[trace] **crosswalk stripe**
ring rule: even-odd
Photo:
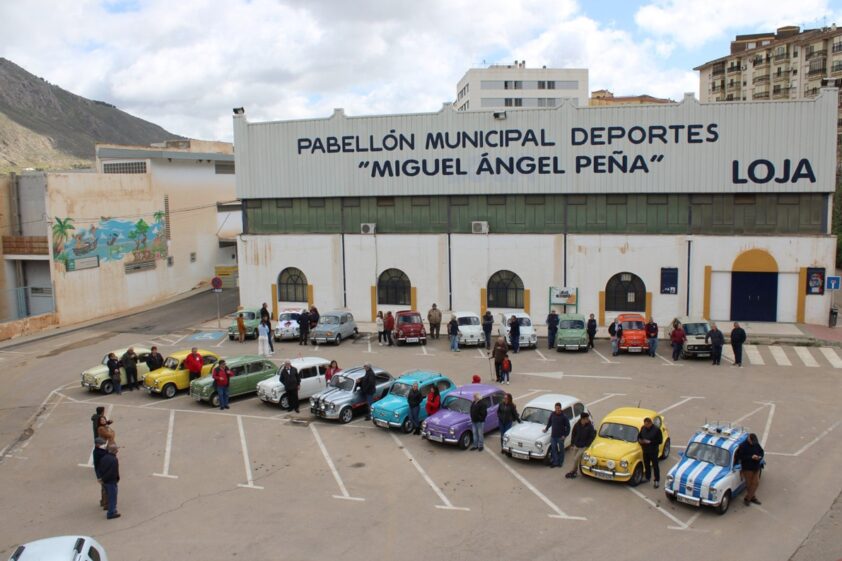
[[[779,366],[791,366],[791,362],[787,356],[782,348],[778,346],[768,346],[769,350],[775,360]]]
[[[793,347],[796,353],[803,362],[805,366],[810,367],[818,367],[819,363],[815,359],[806,347]]]
[[[759,352],[755,345],[744,345],[744,351],[746,356],[752,364],[759,365],[765,365],[765,362]]]
[[[735,360],[735,359],[732,348],[729,346],[725,346],[724,348],[723,346],[722,356],[728,361],[734,364]]]
[[[823,347],[819,349],[833,368],[842,368],[842,361],[833,348]]]

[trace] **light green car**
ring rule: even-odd
[[[584,316],[580,314],[559,314],[559,325],[555,343],[556,349],[559,352],[566,350],[588,351],[588,338],[586,330],[586,320]]]
[[[108,360],[108,352],[103,358],[100,364],[83,371],[81,375],[81,385],[91,391],[98,390],[105,394],[111,394],[114,390],[114,385],[108,374],[108,369],[106,365]],[[136,346],[134,349],[138,357],[137,372],[137,379],[141,384],[145,376],[148,372],[148,367],[145,361],[148,355],[151,351],[148,348]],[[125,369],[120,367],[121,385],[127,385]],[[112,351],[119,360],[127,350],[127,348]]]
[[[232,322],[228,328],[228,334],[229,340],[235,340],[239,338],[237,323],[237,318],[239,314],[243,314],[246,333],[245,334],[245,339],[258,339],[258,333],[257,328],[260,322],[260,309],[256,308],[244,308],[229,316]]]
[[[269,360],[259,356],[240,356],[225,360],[228,367],[234,374],[229,380],[229,397],[256,393],[258,383],[277,374],[278,367]],[[192,381],[190,385],[190,396],[197,401],[203,401],[208,402],[215,407],[219,407],[219,397],[215,387],[213,377],[209,375]]]

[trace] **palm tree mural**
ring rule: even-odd
[[[159,224],[163,223],[166,215],[164,211],[158,210],[153,214],[153,218],[156,223]]]
[[[135,225],[135,230],[137,233],[139,239],[138,242],[140,248],[146,248],[148,231],[150,231],[150,226],[141,218]]]
[[[55,216],[55,221],[52,226],[53,248],[54,257],[57,257],[63,253],[65,242],[69,239],[71,230],[75,230],[72,218],[68,217],[63,219]]]

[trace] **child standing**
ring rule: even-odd
[[[507,352],[504,356],[501,366],[501,383],[509,385],[510,383],[510,374],[512,370],[512,363]]]

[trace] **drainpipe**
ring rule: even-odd
[[[685,315],[690,316],[690,297],[691,275],[691,258],[692,240],[687,240],[687,270],[686,303]]]
[[[347,295],[346,272],[346,266],[345,243],[345,235],[344,230],[341,235],[342,270],[343,288],[343,309],[347,309]]]

